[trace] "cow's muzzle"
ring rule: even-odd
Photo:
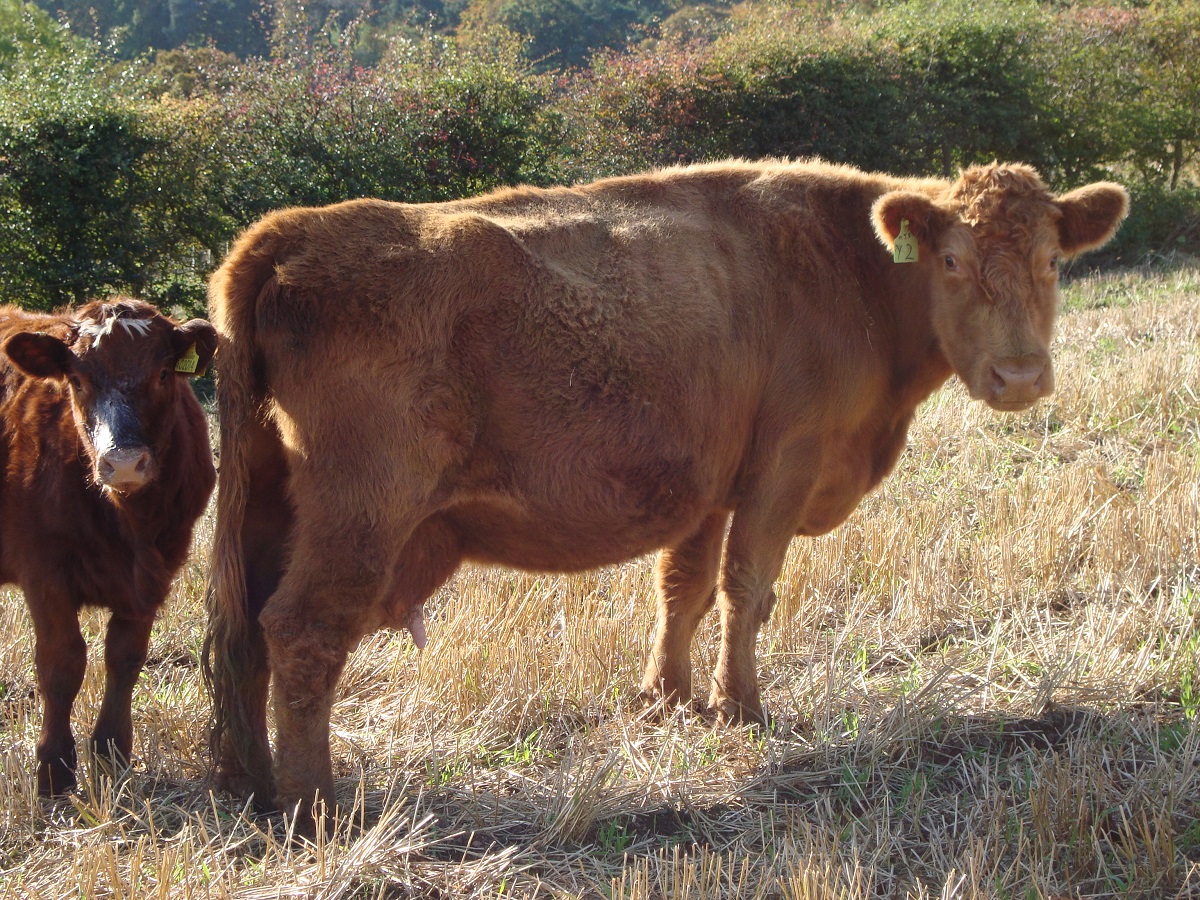
[[[1026,356],[1005,358],[994,361],[990,368],[990,375],[984,400],[994,409],[1005,411],[1018,411],[1030,407],[1035,401],[1052,393],[1054,388],[1053,370],[1048,357],[1040,353]]]

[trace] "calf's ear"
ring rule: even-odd
[[[28,375],[37,378],[50,378],[61,379],[74,370],[77,357],[65,343],[57,337],[41,332],[22,332],[12,336],[4,343],[3,350],[16,367]]]
[[[187,370],[201,376],[210,364],[217,347],[217,336],[214,327],[205,319],[193,319],[176,327],[172,340],[175,348],[177,361],[194,350],[198,358],[193,368],[189,363]],[[176,371],[186,371],[182,367]]]
[[[1063,214],[1058,223],[1059,243],[1063,253],[1070,256],[1101,246],[1111,238],[1129,211],[1129,199],[1126,190],[1116,183],[1098,182],[1072,191],[1060,197],[1054,202]]]
[[[915,192],[902,190],[885,194],[876,200],[872,208],[872,221],[876,234],[884,245],[891,250],[905,220],[909,231],[927,250],[935,242],[945,226],[948,214],[937,206],[928,196]]]

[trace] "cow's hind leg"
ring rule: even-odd
[[[687,703],[692,697],[690,646],[699,623],[714,603],[721,548],[729,513],[721,512],[707,516],[696,532],[683,542],[662,552],[656,569],[658,600],[657,620],[653,647],[647,660],[641,684],[641,697],[648,702]]]
[[[709,703],[722,721],[766,723],[766,717],[761,703],[757,679],[756,642],[760,629],[768,620],[775,601],[773,584],[781,569],[793,530],[786,512],[749,504],[735,512],[727,544],[718,599],[722,637]],[[788,512],[790,504],[782,504]]]
[[[87,647],[79,627],[76,610],[63,593],[55,591],[26,596],[35,630],[35,665],[39,690],[43,700],[43,722],[36,752],[38,793],[44,797],[63,793],[75,786],[76,747],[71,728],[71,709],[82,683],[86,669]]]
[[[273,791],[267,718],[270,675],[266,647],[258,617],[279,584],[286,563],[287,545],[292,525],[292,510],[286,491],[288,468],[276,434],[258,420],[246,425],[244,437],[250,442],[248,493],[241,529],[247,611],[247,632],[239,643],[235,676],[222,680],[233,696],[222,697],[214,706],[239,722],[218,721],[212,739],[216,785],[242,798],[253,795],[257,809],[266,810],[271,807]]]
[[[114,612],[108,624],[105,645],[106,679],[104,695],[92,737],[93,752],[119,765],[128,763],[132,755],[133,730],[131,707],[134,688],[145,663],[154,616],[127,616]]]

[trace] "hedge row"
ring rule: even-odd
[[[408,201],[447,199],[514,182],[553,183],[717,156],[812,155],[900,173],[950,173],[961,165],[998,158],[1029,160],[1060,188],[1101,176],[1122,178],[1135,190],[1135,215],[1117,252],[1125,260],[1194,242],[1200,229],[1200,193],[1189,179],[1200,130],[1200,0],[1187,0],[1134,9],[1117,7],[1057,10],[1029,3],[909,2],[867,13],[776,2],[739,6],[725,34],[711,41],[649,43],[628,52],[599,54],[588,68],[542,74],[513,34],[492,29],[450,39],[395,40],[371,69],[353,63],[351,35],[310,34],[302,24],[277,23],[274,59],[244,61],[208,49],[120,65],[98,48],[38,42],[23,46],[5,66],[0,87],[0,299],[42,309],[107,292],[127,291],[191,311],[203,305],[203,279],[238,230],[269,209],[370,195]]]

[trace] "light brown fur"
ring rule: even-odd
[[[660,548],[658,629],[641,685],[647,697],[684,701],[693,693],[687,647],[707,610],[718,605],[723,639],[708,703],[724,718],[761,720],[754,641],[773,604],[772,587],[791,537],[829,532],[893,468],[916,406],[956,371],[974,395],[1000,408],[1024,408],[1053,387],[1047,349],[1056,301],[1054,259],[1104,243],[1126,212],[1125,191],[1104,183],[1055,199],[1027,166],[971,169],[957,181],[899,179],[816,162],[730,161],[547,190],[519,188],[450,203],[416,206],[366,200],[270,215],[244,233],[211,283],[211,311],[220,336],[218,389],[223,445],[207,662],[215,694],[214,748],[224,784],[286,805],[334,796],[327,735],[333,691],[349,649],[373,628],[413,624],[428,596],[466,559],[555,572],[593,568]],[[889,251],[904,218],[921,243],[919,263],[894,264]],[[268,751],[266,707],[270,682],[277,725],[274,762]]]

